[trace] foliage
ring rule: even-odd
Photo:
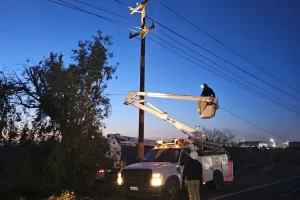
[[[47,199],[50,200],[76,200],[76,196],[74,192],[65,191],[64,190],[60,196],[56,196],[54,195]]]
[[[108,61],[114,56],[107,48],[112,44],[110,36],[103,36],[100,30],[97,36],[93,37],[94,41],[80,41],[78,44],[78,49],[73,50],[73,54],[72,58],[74,63],[66,67],[63,61],[63,54],[58,54],[50,53],[50,57],[40,62],[39,65],[28,67],[23,74],[23,80],[17,77],[15,84],[23,91],[15,96],[19,99],[19,104],[27,108],[34,108],[38,110],[35,119],[34,127],[39,128],[43,132],[60,132],[63,141],[71,139],[73,134],[70,130],[85,131],[88,129],[99,129],[105,127],[103,120],[109,116],[111,112],[109,98],[103,94],[107,86],[107,81],[112,79],[118,64],[114,65],[109,65]],[[20,97],[25,95],[27,98],[25,99]]]
[[[15,87],[13,83],[6,77],[2,71],[0,73],[0,134],[0,139],[2,142],[4,141],[8,143],[8,144],[12,144],[14,139],[17,137],[18,131],[16,126],[16,122],[17,123],[21,121],[21,115],[17,110],[16,106],[12,102],[11,104],[13,94],[15,89]]]
[[[203,128],[203,132],[208,135],[207,136],[207,137],[210,142],[217,143],[225,145],[228,145],[234,143],[235,136],[231,131],[230,129],[225,129],[221,130],[216,128],[211,129]]]
[[[15,187],[39,184],[43,187],[53,191],[59,191],[66,189],[74,191],[80,195],[86,194],[99,168],[105,167],[106,163],[105,154],[108,149],[108,144],[102,133],[105,126],[104,120],[110,116],[111,112],[110,100],[105,93],[109,81],[113,78],[119,63],[109,64],[114,55],[109,49],[112,44],[110,36],[104,36],[100,30],[91,41],[78,41],[78,48],[72,51],[71,63],[66,65],[62,54],[50,53],[49,58],[45,58],[36,65],[27,65],[22,74],[7,78],[2,72],[0,79],[0,130],[2,134],[6,134],[12,139],[19,139],[21,151],[18,156],[15,168],[4,166],[9,173],[6,173],[5,180],[11,183]],[[21,121],[21,111],[30,121]],[[24,126],[16,124],[19,120]]]

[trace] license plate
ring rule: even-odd
[[[138,187],[134,186],[130,186],[130,190],[137,191],[138,191]]]

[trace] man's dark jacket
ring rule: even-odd
[[[187,181],[196,180],[200,180],[201,183],[202,179],[202,164],[197,160],[195,160],[191,158],[189,158],[189,159],[185,165],[184,167],[182,181],[184,181],[186,177]]]
[[[214,92],[210,87],[206,86],[203,88],[203,90],[201,96],[211,96],[215,97],[215,93]]]

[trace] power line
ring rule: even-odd
[[[147,18],[158,24],[164,28],[168,30],[178,36],[186,40],[200,48],[211,54],[227,63],[242,71],[247,74],[268,85],[273,88],[280,91],[286,95],[291,97],[299,101],[300,101],[300,99],[294,96],[271,84],[250,73],[241,68],[226,60],[210,51],[203,47],[199,45],[185,37],[174,31],[160,23],[152,18],[148,16],[145,17]],[[125,4],[117,0],[114,0],[117,2],[127,7],[129,7]]]
[[[281,139],[286,140],[279,136],[257,125],[247,120],[232,112],[224,108],[219,106],[220,108],[234,116],[260,129],[271,135]],[[217,73],[212,71],[208,68],[204,67],[184,56],[183,56],[175,51],[154,40],[148,36],[148,40],[149,39],[165,48],[166,48],[171,51],[184,58],[204,68],[221,77],[229,81],[234,83],[235,84],[233,81]],[[256,93],[242,86],[239,86],[253,93]],[[256,94],[260,96],[262,95]],[[299,114],[298,112],[297,114]]]
[[[125,6],[128,7],[130,6],[128,6],[124,3],[118,0],[114,0],[119,3],[120,3],[120,4]]]
[[[175,31],[174,31],[162,24],[152,18],[148,16],[145,17],[151,20],[169,31],[178,36],[182,38],[200,48],[214,56],[220,59],[236,68],[254,78],[277,90],[285,94],[286,95],[291,97],[296,100],[300,101],[300,99],[286,92],[279,88],[274,86],[274,85],[269,83],[258,77],[253,74],[250,73],[234,64],[228,61],[212,52],[196,43],[183,36]],[[127,5],[122,2],[118,0],[114,0],[124,6],[128,7]]]
[[[89,6],[102,11],[109,13],[113,15],[118,16],[125,19],[132,21],[134,21],[130,18],[125,16],[112,12],[105,9],[100,8],[84,2],[77,0],[73,0],[75,1],[82,4]]]
[[[194,27],[198,30],[214,40],[234,53],[246,61],[251,64],[265,73],[278,81],[291,89],[299,93],[300,93],[300,91],[291,86],[278,78],[267,71],[253,62],[251,61],[247,58],[231,48],[227,45],[222,42],[213,36],[194,24],[189,20],[185,18],[175,11],[173,10],[169,7],[163,3],[158,0],[154,0],[157,2],[168,10]]]
[[[280,138],[281,137],[277,136],[271,132],[264,129],[257,125],[254,126],[256,127],[260,127],[259,129],[263,130],[267,133],[271,134],[272,135]],[[248,123],[249,123],[249,121],[231,112],[228,112],[231,114],[239,118]],[[188,59],[190,58],[186,58],[187,57],[181,55],[174,51],[163,45],[161,46],[165,47],[170,50],[179,55],[187,59]],[[91,14],[98,17],[98,15],[88,12],[85,12],[85,13]],[[199,64],[191,60],[191,62],[195,63],[195,64],[199,65]],[[81,10],[83,9],[78,9],[78,11],[80,11],[84,12],[84,11]],[[65,5],[57,3],[58,4],[62,6],[66,6]],[[69,6],[69,8],[74,8],[70,6]],[[251,123],[249,124],[253,125],[255,124]],[[148,37],[149,39],[153,41],[153,40]],[[51,2],[53,1],[49,0],[47,0]],[[217,74],[219,76],[223,76],[218,74]],[[222,107],[223,110],[226,109]],[[216,73],[212,71],[212,72],[216,74]],[[210,71],[209,67],[208,70]],[[101,17],[100,17],[100,18],[104,19]],[[57,2],[52,2],[55,3]],[[66,7],[68,7],[67,5]],[[118,23],[117,25],[119,25]],[[121,93],[120,95],[122,95]],[[225,78],[226,80],[226,77]],[[231,83],[231,80],[230,81]]]
[[[248,123],[253,126],[254,126],[259,129],[265,132],[270,134],[271,135],[281,139],[284,141],[287,139],[285,139],[280,136],[278,136],[278,135],[271,132],[251,122],[243,118],[228,110],[224,108],[219,106],[219,108],[220,108],[226,112],[246,122],[247,123]]]
[[[253,89],[231,77],[227,75],[222,75],[223,73],[211,66],[205,63],[208,67],[203,66],[189,58],[181,54],[162,44],[161,43],[154,40],[150,37],[147,38],[149,39],[161,46],[167,49],[193,63],[199,66],[200,67],[205,69],[216,75],[221,77],[226,80],[238,86],[243,88],[248,91],[261,97],[275,104],[292,112],[298,115],[300,115],[300,112],[298,112],[289,107],[284,104],[278,102],[260,92],[257,91]],[[176,49],[184,53],[198,61],[202,63],[204,63],[202,61],[192,56],[173,45],[169,43],[167,44],[169,44]],[[214,69],[215,71],[211,70]]]
[[[113,96],[125,96],[128,94],[116,93],[102,93],[102,95]],[[70,95],[77,95],[77,93],[73,93],[63,92],[63,94]],[[55,92],[48,93],[50,92],[46,92],[43,94],[56,94],[60,92],[55,93]]]
[[[162,24],[152,18],[148,16],[146,17],[148,18],[159,25],[173,33],[178,36],[193,44],[198,47],[214,56],[227,63],[243,72],[256,79],[277,90],[285,94],[286,95],[291,97],[296,100],[300,101],[300,99],[275,86],[274,85],[267,82],[253,74],[243,69],[219,56],[205,48],[194,42],[184,36],[180,34],[175,31],[174,31]]]
[[[264,131],[269,134],[278,138],[280,138],[284,140],[283,138],[257,125],[247,120],[232,112],[224,108],[219,106],[220,108],[234,116],[254,126],[259,129]],[[148,36],[148,40],[149,39],[165,48],[166,48],[171,51],[184,58],[204,68],[221,77],[231,82],[235,83],[229,79],[215,72],[214,72],[208,68],[202,66],[195,62],[184,56],[183,56],[175,51],[154,40]],[[242,86],[239,86],[253,93],[256,93]],[[262,95],[256,94],[260,96]],[[299,113],[295,113],[298,114],[299,116]]]
[[[65,2],[61,0],[58,0],[59,2],[54,1],[50,0],[46,0],[48,1],[55,4],[66,7],[72,9],[86,13],[100,18],[102,19],[118,25],[123,27],[127,28],[126,26],[122,25],[122,22],[109,18],[96,14],[80,8],[69,3]]]
[[[290,108],[285,104],[292,106],[292,107],[297,109],[300,110],[299,108],[281,99],[267,91],[264,92],[272,96],[277,99],[281,100],[284,104],[280,103],[279,103],[275,100],[272,99],[261,93],[254,90],[256,93],[253,94],[255,94],[260,93],[260,95],[257,95],[265,99],[270,101],[275,104],[280,106],[299,115],[300,113],[296,111],[292,110],[292,108]],[[261,89],[260,88],[251,82],[232,72],[224,67],[223,67],[215,62],[202,55],[176,40],[173,38],[162,32],[161,33],[165,35],[174,41],[185,47],[207,60],[213,63],[219,67],[241,79],[257,88]],[[83,4],[109,13],[114,13],[110,11],[104,9],[87,3],[83,3]],[[210,67],[213,67],[205,63],[194,57],[193,58]],[[127,5],[117,0],[114,0],[123,5]],[[249,87],[242,83],[238,81],[237,82],[245,86],[245,87],[242,88],[248,87],[249,88]],[[163,40],[157,36],[153,34],[153,35],[161,40]],[[249,89],[245,89],[247,90],[253,93],[254,92],[250,91]],[[239,86],[241,85],[239,85],[231,81],[233,83]],[[167,42],[169,45],[173,45],[171,44]],[[217,71],[221,73],[223,73],[218,70]],[[76,0],[74,1],[81,2],[77,0]],[[123,16],[121,16],[124,18],[127,18]],[[182,52],[186,54],[188,53],[184,52]],[[235,79],[231,78],[232,79],[236,81]],[[179,49],[176,47],[175,47],[175,48]]]
[[[128,26],[123,25],[124,23],[120,21],[99,15],[88,11],[78,7],[74,5],[61,0],[58,0],[59,2],[56,2],[52,0],[46,0],[48,1],[55,4],[69,8],[75,10],[88,14],[98,17],[104,20],[108,21],[121,27],[125,28],[134,32],[138,32],[137,31],[127,27]],[[102,10],[108,12],[113,13],[104,9]],[[140,28],[138,27],[132,26],[132,27],[136,28]],[[84,3],[87,5],[89,4]],[[62,3],[59,3],[60,1]],[[91,6],[93,5],[88,5]],[[99,7],[98,9],[100,9]],[[118,15],[117,13],[116,15]]]
[[[261,89],[260,87],[245,79],[237,74],[233,72],[232,72],[226,68],[211,60],[199,53],[192,49],[175,39],[162,32],[161,33],[165,35],[169,38],[173,40],[175,42],[179,44],[193,52],[205,59],[209,61],[219,67],[233,75],[237,77],[251,85],[259,89]],[[289,105],[299,110],[300,110],[298,107],[293,105],[286,101],[281,99],[275,95],[267,91],[264,91],[264,93],[266,93],[281,101],[285,104]],[[172,46],[178,50],[182,52],[183,52],[182,50],[176,47],[172,44],[162,39],[154,34],[151,34],[155,37],[159,39]],[[185,52],[183,53],[190,55],[188,56],[192,57],[202,63],[208,66],[209,67],[213,68],[212,66],[207,64],[200,60],[192,56]],[[244,85],[246,84],[240,83]]]

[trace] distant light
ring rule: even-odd
[[[274,142],[274,139],[271,138],[270,141],[273,142]]]
[[[204,87],[203,83],[201,86],[202,90]]]

